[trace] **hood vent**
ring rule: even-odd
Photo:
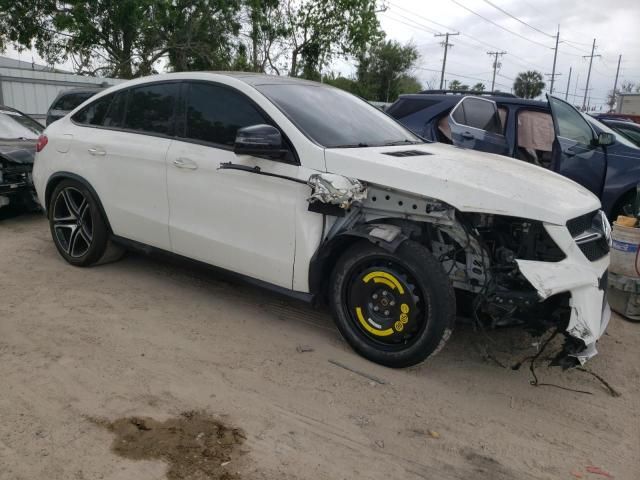
[[[416,150],[407,150],[403,151],[383,152],[385,154],[390,156],[399,157],[404,157],[421,156],[432,155],[432,153]]]

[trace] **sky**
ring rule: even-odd
[[[557,74],[554,93],[564,99],[570,68],[572,69],[568,100],[578,105],[582,104],[590,60],[583,55],[590,55],[593,39],[596,38],[596,57],[593,61],[589,90],[590,105],[598,109],[605,104],[607,95],[613,88],[619,54],[622,58],[618,87],[624,79],[640,85],[640,0],[387,0],[387,10],[379,14],[381,23],[388,37],[404,43],[411,42],[418,48],[420,59],[414,74],[425,84],[438,88],[443,55],[442,37],[434,37],[435,33],[461,32],[449,40],[454,46],[449,49],[445,77],[447,81],[456,80],[472,85],[480,81],[490,89],[493,59],[486,51],[507,51],[500,59],[501,66],[496,77],[496,89],[509,91],[518,72],[533,69],[549,75],[552,71],[555,39],[559,24],[560,40],[556,69]]]
[[[448,82],[455,79],[470,85],[481,82],[490,89],[493,60],[486,51],[504,51],[496,78],[496,90],[509,91],[518,72],[534,69],[546,75],[552,72],[555,37],[559,24],[560,40],[556,69],[557,75],[553,93],[565,98],[570,67],[572,70],[567,99],[578,106],[582,105],[585,90],[589,60],[582,57],[591,53],[592,41],[596,39],[595,55],[602,55],[594,58],[588,94],[590,105],[597,110],[604,107],[608,92],[612,91],[619,54],[622,58],[618,87],[625,80],[640,84],[640,0],[384,0],[386,11],[379,13],[380,22],[388,38],[415,45],[420,53],[420,58],[413,73],[428,88],[438,88],[443,55],[442,38],[433,35],[447,31],[461,34],[450,38],[451,47],[448,54],[445,78]],[[4,55],[28,61],[41,61],[37,55],[28,51],[21,54],[9,49]],[[348,75],[354,72],[353,65],[343,61],[329,67]]]

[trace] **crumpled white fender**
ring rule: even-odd
[[[319,174],[312,174],[307,183],[313,188],[312,193],[307,200],[310,203],[318,202],[336,205],[343,209],[349,208],[354,201],[362,201],[367,198],[367,189],[365,185],[358,180],[340,175],[325,173]]]

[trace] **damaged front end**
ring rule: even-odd
[[[4,141],[0,146],[0,208],[15,203],[24,207],[35,208],[37,205],[32,178],[33,162],[35,150],[35,142],[31,141]]]
[[[439,200],[389,189],[336,175],[317,174],[308,181],[313,190],[308,209],[336,218],[325,235],[312,263],[321,264],[331,256],[332,247],[348,236],[364,238],[392,252],[405,240],[410,239],[425,245],[439,261],[460,298],[467,298],[465,313],[484,328],[519,324],[535,335],[541,335],[550,329],[565,333],[565,343],[553,362],[566,368],[583,363],[597,353],[595,344],[608,325],[610,312],[605,296],[608,261],[608,243],[610,236],[600,211],[593,212],[571,220],[565,225],[555,225],[529,219],[491,214],[464,213]]]

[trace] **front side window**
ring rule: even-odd
[[[72,116],[73,121],[80,124],[98,126],[102,125],[106,114],[114,97],[114,94],[109,94],[98,99]]]
[[[552,110],[554,116],[557,135],[583,145],[589,146],[594,137],[592,129],[587,122],[577,110],[568,104],[553,97],[548,97]]]
[[[173,133],[173,126],[174,110],[179,90],[179,83],[171,83],[151,84],[129,89],[128,95],[127,110],[125,114],[123,128],[136,131],[169,135]]]
[[[461,101],[459,105],[454,108],[452,115],[454,120],[458,124],[493,133],[499,134],[503,134],[502,124],[496,104],[489,100],[471,97],[467,97]]]
[[[268,123],[266,119],[250,101],[242,94],[232,89],[208,83],[192,82],[187,83],[185,104],[186,122],[185,137],[191,139],[222,145],[234,146],[237,129],[253,125]]]

